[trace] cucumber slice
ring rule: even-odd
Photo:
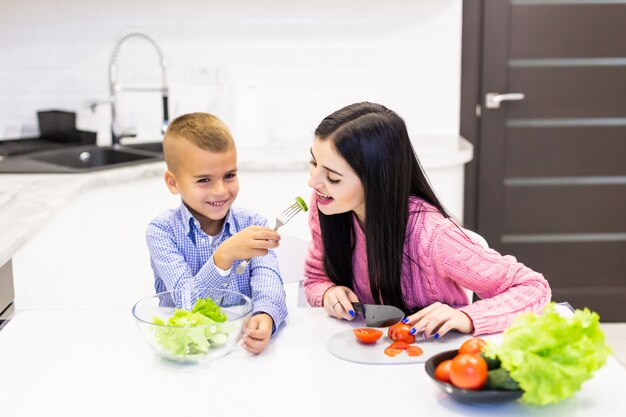
[[[228,335],[223,333],[216,333],[209,338],[209,341],[212,347],[216,347],[224,345],[228,340]]]
[[[297,196],[296,199],[296,203],[301,207],[304,212],[308,211],[308,207],[304,200],[299,196]]]

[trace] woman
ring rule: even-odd
[[[315,130],[315,141],[311,149],[311,165],[309,185],[314,191],[311,202],[310,224],[312,239],[305,265],[305,291],[310,305],[323,307],[330,316],[350,320],[355,316],[351,302],[357,302],[395,305],[407,312],[415,312],[403,320],[412,326],[411,334],[422,331],[425,337],[433,335],[437,338],[452,330],[475,335],[500,331],[509,325],[518,313],[529,311],[540,312],[551,296],[549,285],[542,275],[526,267],[511,256],[503,256],[470,240],[456,223],[449,218],[430,186],[420,166],[409,139],[405,123],[397,114],[381,105],[367,102],[349,105],[326,117]],[[474,291],[482,300],[469,304],[464,288]]]

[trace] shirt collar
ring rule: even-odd
[[[189,236],[191,236],[193,230],[202,231],[201,226],[199,222],[192,214],[184,202],[181,201],[180,210],[185,230],[185,233]],[[223,227],[218,236],[224,234],[225,236],[230,237],[233,223],[234,220],[231,207],[228,211],[225,220]]]

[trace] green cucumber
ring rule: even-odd
[[[518,382],[511,378],[510,374],[506,369],[502,368],[499,368],[488,371],[488,375],[486,385],[485,383],[484,389],[499,390],[508,390],[512,391],[520,389]]]
[[[493,358],[488,356],[483,352],[480,352],[480,356],[484,359],[487,364],[489,370],[500,368],[501,364],[499,359],[496,357]]]
[[[299,196],[297,196],[296,199],[296,203],[301,207],[304,212],[308,211],[308,207],[304,200]]]

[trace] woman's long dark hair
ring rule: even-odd
[[[364,188],[366,221],[364,230],[367,246],[368,272],[371,291],[376,303],[394,305],[407,312],[407,307],[402,299],[401,278],[405,237],[408,219],[409,196],[416,196],[437,207],[446,218],[446,213],[429,184],[421,168],[410,141],[404,121],[394,112],[379,104],[364,102],[347,106],[326,117],[315,130],[315,137],[321,140],[331,140],[335,148],[360,178]],[[352,212],[330,215],[319,213],[324,249],[324,265],[326,273],[334,283],[353,288],[352,256],[355,242]]]

